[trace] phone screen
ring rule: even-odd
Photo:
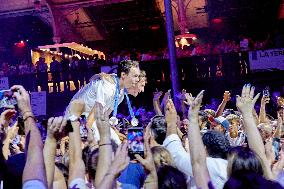
[[[82,140],[87,140],[88,132],[87,127],[86,129],[86,124],[87,120],[86,116],[82,115],[81,117],[80,124],[80,135]]]
[[[1,90],[0,93],[0,108],[15,108],[16,103],[17,105],[17,101],[13,96],[13,92],[10,90]]]
[[[131,159],[135,159],[135,154],[138,154],[143,157],[144,155],[144,143],[143,132],[143,128],[139,128],[141,127],[137,128],[129,128],[128,131],[128,136],[127,134],[128,142],[128,152],[129,156]]]
[[[23,118],[22,117],[18,117],[17,119],[18,123],[19,131],[18,129],[18,134],[21,135],[25,135],[25,131]]]
[[[269,87],[266,87],[263,91],[263,96],[269,97],[270,96]]]

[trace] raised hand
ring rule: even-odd
[[[239,109],[242,114],[246,114],[247,113],[252,114],[252,111],[256,102],[260,95],[259,92],[255,97],[254,94],[255,88],[249,84],[247,84],[243,86],[242,92],[241,96],[237,95],[236,104],[237,108]]]
[[[144,135],[144,158],[142,158],[139,154],[135,154],[136,159],[139,161],[144,168],[145,170],[148,174],[154,172],[156,172],[156,170],[154,162],[152,153],[150,147],[150,140],[151,136],[147,135]]]
[[[110,127],[108,111],[104,112],[103,110],[103,106],[99,103],[96,103],[95,106],[95,118],[97,127],[99,131],[100,137],[108,136],[107,137],[108,139],[110,136]]]
[[[231,99],[231,93],[229,91],[225,91],[223,96],[223,100],[226,102],[230,101]]]
[[[268,96],[262,96],[261,101],[261,105],[263,106],[269,103],[270,99],[270,97]]]
[[[11,121],[12,119],[16,114],[16,110],[12,109],[8,109],[4,111],[3,111],[0,116],[0,124],[4,126],[5,127],[7,127]]]
[[[267,139],[265,145],[264,144],[266,156],[271,165],[272,165],[275,160],[275,155],[272,143],[272,140],[274,139],[271,138]]]
[[[31,112],[32,110],[31,111],[30,97],[28,93],[24,88],[23,86],[19,85],[14,85],[11,89],[13,92],[13,98],[14,96],[17,100],[17,104],[19,109],[22,114],[24,114],[26,112]]]
[[[65,122],[64,118],[61,116],[59,117],[52,117],[48,119],[47,133],[47,137],[52,138],[50,139],[54,139],[56,134],[58,134],[59,131],[62,125],[66,123],[63,122]]]
[[[128,166],[130,159],[128,156],[127,143],[123,143],[118,147],[113,161],[107,174],[113,174],[116,179],[122,171]]]
[[[191,96],[189,96],[187,100],[189,107],[190,105],[189,110],[189,115],[196,114],[198,114],[198,112],[200,109],[204,93],[204,90],[202,90],[195,98]]]
[[[186,100],[186,95],[187,93],[185,89],[183,89],[181,93],[181,100],[184,100],[182,101]]]
[[[189,106],[192,102],[194,99],[194,98],[191,93],[187,93],[186,92],[185,97],[184,103]]]
[[[156,91],[158,92],[154,92],[153,95],[153,99],[154,101],[158,101],[162,95],[164,93],[161,91]]]
[[[167,124],[172,124],[176,125],[177,121],[177,112],[173,102],[171,99],[169,99],[166,104],[164,112],[165,112],[165,117]]]

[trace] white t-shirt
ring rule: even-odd
[[[75,94],[71,100],[71,102],[76,99],[82,99],[85,103],[85,108],[84,113],[85,115],[90,113],[96,102],[102,104],[104,112],[110,109],[113,110],[114,106],[114,99],[116,88],[116,84],[110,82],[106,80],[93,80]],[[124,96],[124,92],[122,88],[120,91],[119,98],[119,105],[123,100]],[[70,103],[66,109],[65,116],[67,119],[70,115],[71,117],[69,110]]]
[[[110,82],[106,80],[93,80],[84,87],[77,92],[71,100],[71,102],[76,99],[81,99],[85,102],[85,106],[84,115],[88,116],[94,106],[96,102],[102,104],[104,112],[110,109],[113,110],[114,108],[114,98],[116,90],[116,84]],[[111,138],[117,145],[121,144],[121,142],[118,136],[112,128],[110,128],[111,130]],[[92,126],[95,138],[97,141],[101,138],[100,137],[96,124],[96,122],[94,122]],[[124,89],[120,90],[118,105],[119,104],[123,101],[124,95]],[[71,116],[69,110],[70,103],[65,112],[65,117],[67,118]]]
[[[180,138],[175,134],[174,134],[167,136],[164,142],[163,141],[163,146],[169,151],[173,158],[174,163],[177,169],[184,173],[187,177],[187,189],[194,189],[197,187],[196,186],[193,175],[191,161],[190,153],[186,152],[182,145]],[[206,160],[208,170],[211,180],[212,183],[215,188],[216,189],[222,189],[224,185],[227,180],[227,164],[228,164],[227,160],[226,160],[219,158],[215,158],[207,157]]]

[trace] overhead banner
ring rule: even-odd
[[[46,92],[44,91],[40,92],[32,92],[31,95],[31,102],[32,110],[35,116],[41,116],[46,115]]]
[[[0,90],[8,90],[9,88],[9,82],[8,77],[3,77],[1,78],[0,79]]]
[[[272,69],[273,70],[277,69],[280,70],[284,70],[284,48],[280,48],[280,49],[259,50],[255,51],[250,51],[249,54],[250,69],[253,71],[258,70]]]

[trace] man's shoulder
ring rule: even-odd
[[[105,91],[107,92],[111,92],[111,91],[115,90],[116,86],[115,82],[111,83],[113,82],[106,80],[99,79],[91,81],[91,85],[95,86],[95,87]]]

